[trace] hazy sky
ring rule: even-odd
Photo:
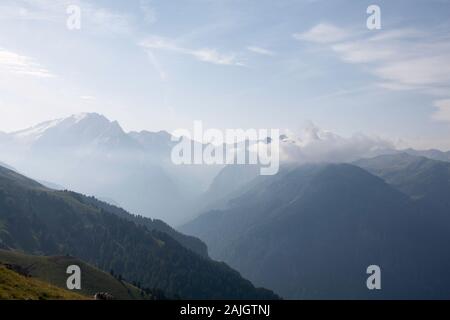
[[[400,139],[415,147],[438,147],[450,150],[450,0],[333,1],[317,0],[161,0],[112,1],[0,0],[0,131],[10,131],[24,128],[45,120],[62,117],[81,112],[97,112],[119,122],[127,130],[192,128],[193,120],[203,120],[205,126],[221,128],[275,128],[295,130],[310,121],[322,128],[344,135],[362,132],[395,140]],[[381,7],[382,30],[367,30],[367,7],[374,3]],[[68,5],[78,5],[81,10],[81,30],[71,30],[66,27]]]

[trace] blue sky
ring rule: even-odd
[[[275,128],[296,130],[310,122],[341,135],[361,132],[386,138],[419,148],[450,148],[450,0],[333,1],[317,0],[190,0],[152,1],[1,0],[0,8],[0,131],[18,130],[45,120],[62,117],[81,112],[99,112],[114,120],[118,120],[126,130],[173,130],[179,128],[192,128],[193,120],[203,120],[205,127],[224,128]],[[380,5],[382,29],[367,30],[367,7],[372,4]],[[81,12],[81,29],[69,31],[66,26],[68,5],[79,5]]]

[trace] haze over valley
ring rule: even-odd
[[[205,300],[410,299],[448,299],[450,295],[450,163],[450,1],[438,0],[323,1],[319,0],[182,0],[108,0],[2,0],[0,4],[0,299],[149,300],[199,300],[211,307]]]

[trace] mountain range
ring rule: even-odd
[[[134,213],[163,220],[173,225],[179,224],[187,219],[194,197],[206,190],[206,184],[217,172],[220,168],[209,167],[201,169],[190,167],[177,167],[169,160],[173,144],[172,137],[168,132],[150,132],[146,131],[126,133],[117,122],[95,113],[83,113],[60,119],[45,122],[24,130],[3,134],[0,144],[1,160],[13,166],[20,172],[39,181],[46,181],[48,186],[59,186],[103,199],[111,199],[112,204],[117,204]]]
[[[163,220],[173,226],[178,226],[190,220],[210,202],[216,197],[228,192],[220,186],[213,186],[220,180],[213,180],[223,170],[224,165],[174,165],[171,160],[171,150],[177,142],[170,133],[163,131],[156,132],[140,131],[125,132],[117,121],[112,121],[97,113],[81,113],[65,118],[47,121],[26,129],[0,135],[0,160],[15,168],[19,172],[36,180],[52,188],[72,190],[99,198],[137,214]],[[349,138],[344,138],[312,126],[299,136],[283,134],[279,136],[282,162],[304,163],[326,161],[333,158],[333,162],[350,162],[363,158],[398,152],[392,144],[384,140],[371,138],[360,134]],[[419,153],[438,160],[450,159],[450,154],[436,150],[420,151],[409,149],[403,151],[413,155]],[[246,168],[237,170],[250,173],[236,176],[235,183],[246,182],[255,175]]]
[[[102,270],[116,274],[131,282],[139,283],[145,288],[162,290],[167,297],[178,297],[192,299],[277,299],[276,295],[268,290],[255,288],[252,284],[226,265],[212,260],[206,256],[204,252],[196,253],[196,249],[204,250],[199,241],[182,235],[161,222],[156,222],[130,215],[124,211],[92,198],[73,192],[48,189],[37,182],[8,169],[0,167],[0,249],[18,251],[38,255],[69,255],[83,260]],[[184,246],[168,234],[186,242]]]
[[[444,248],[450,237],[450,151],[398,149],[388,142],[359,135],[347,139],[313,127],[301,137],[280,134],[281,170],[276,176],[260,176],[258,165],[198,165],[176,166],[171,162],[170,153],[176,142],[168,132],[125,132],[118,123],[98,114],[78,114],[67,118],[45,122],[20,131],[0,135],[0,199],[0,249],[42,256],[71,256],[104,271],[113,273],[169,298],[179,297],[197,299],[227,298],[277,299],[277,295],[270,290],[254,288],[253,284],[273,290],[284,298],[305,299],[403,299],[444,298],[450,295],[448,269],[450,265],[450,256]],[[366,268],[374,263],[382,269],[383,290],[371,291],[366,288]]]
[[[439,212],[446,213],[450,212],[450,162],[435,160],[422,156],[415,156],[410,153],[400,153],[393,155],[384,155],[369,159],[362,159],[355,162],[355,164],[382,178],[391,185],[429,208],[433,208],[433,212]],[[442,156],[435,157],[442,159]],[[437,152],[433,152],[435,156]]]
[[[395,154],[356,162],[362,167],[380,167],[381,173],[375,175],[353,164],[310,164],[285,166],[278,175],[271,177],[257,177],[236,190],[217,203],[217,210],[213,205],[196,219],[181,228],[183,232],[194,235],[205,241],[213,258],[224,261],[232,266],[256,284],[275,290],[285,298],[308,299],[391,299],[446,298],[450,293],[448,286],[450,279],[446,272],[450,266],[450,256],[444,246],[450,239],[448,210],[442,212],[429,204],[438,200],[445,206],[450,195],[448,169],[449,163],[402,154]],[[379,265],[382,271],[383,286],[381,291],[369,291],[366,286],[366,268],[370,265]],[[415,163],[416,167],[409,167],[403,163],[406,157],[408,163]],[[398,168],[389,167],[396,164]]]

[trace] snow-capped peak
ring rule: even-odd
[[[114,133],[116,135],[123,133],[123,132],[117,122],[112,122],[102,115],[95,113],[78,113],[70,116],[66,118],[58,119],[44,122],[30,128],[11,133],[10,136],[18,142],[29,144],[43,139],[55,141],[58,140],[83,140],[87,141],[106,134],[110,134]]]
[[[17,139],[24,140],[31,142],[36,140],[40,138],[48,129],[55,127],[63,121],[65,119],[55,119],[57,120],[52,120],[41,123],[30,128],[29,128],[11,133],[11,137],[12,136]]]
[[[85,119],[89,116],[89,113],[80,113],[78,114],[72,115],[72,117],[75,121],[75,123],[77,123]]]

